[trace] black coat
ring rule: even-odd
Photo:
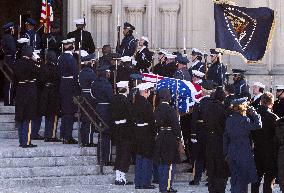
[[[207,78],[208,80],[212,80],[212,81],[220,86],[224,84],[226,78],[225,75],[227,71],[227,67],[223,64],[221,63],[215,63],[211,65],[208,69]]]
[[[165,164],[170,164],[174,163],[175,164],[180,163],[179,146],[179,142],[178,142],[181,138],[181,130],[176,112],[168,103],[160,103],[156,109],[154,114],[156,123],[156,127],[158,131],[155,148],[154,151],[154,161],[158,163]],[[165,127],[170,127],[170,130],[163,130],[163,128],[167,128]]]
[[[46,48],[47,46],[47,40],[48,38],[48,50],[50,50],[54,51],[57,55],[58,57],[62,51],[61,46],[62,48],[62,40],[64,39],[61,33],[49,33],[47,34],[43,34],[42,41],[43,41],[42,43],[44,48]]]
[[[250,98],[251,96],[249,92],[249,86],[244,79],[239,79],[241,80],[236,81],[233,83],[235,90],[235,94],[236,98],[241,98],[246,97]]]
[[[284,191],[284,118],[282,118],[278,120],[276,126],[276,135],[278,147],[278,174],[279,184],[282,191]]]
[[[149,50],[146,46],[142,51],[138,51],[135,56],[135,60],[137,61],[136,67],[135,67],[138,72],[142,71],[143,73],[147,73],[149,72],[148,69],[151,65],[152,64],[152,60],[153,52],[149,51]]]
[[[137,95],[134,104],[133,103],[132,114],[133,122],[136,124],[141,124],[145,123],[149,124],[143,127],[142,127],[135,125],[134,128],[134,142],[135,150],[136,154],[144,156],[150,159],[153,155],[153,151],[155,142],[155,138],[156,134],[154,122],[154,117],[152,109],[153,109],[151,104],[149,103],[147,99],[140,95]]]
[[[125,63],[125,62],[123,63],[118,66],[117,73],[116,82],[123,81],[129,81],[131,80],[130,75],[134,73],[134,71],[130,63]]]
[[[91,33],[87,31],[83,30],[82,33],[82,42],[81,49],[86,51],[90,54],[94,53],[95,51],[95,47]],[[68,40],[70,38],[75,38],[75,49],[78,50],[79,48],[79,43],[81,40],[81,30],[79,29],[75,29],[77,30],[68,33],[67,36]]]
[[[39,94],[40,98],[39,107],[39,111],[40,115],[45,116],[58,115],[60,110],[60,98],[59,94],[60,76],[59,69],[57,65],[52,63],[47,63],[42,66],[40,70],[40,74],[39,81],[43,88]]]
[[[283,99],[279,99],[275,101],[273,108],[273,112],[279,117],[281,118],[284,117],[284,97]]]
[[[134,55],[136,50],[137,44],[136,40],[133,35],[128,35],[123,38],[120,46],[116,48],[117,53],[118,53],[122,56],[132,56]]]
[[[38,77],[39,73],[39,68],[36,66],[34,61],[30,59],[24,58],[20,58],[22,59],[17,60],[14,67],[14,74],[15,82],[17,82],[16,94],[15,115],[15,120],[21,122],[25,120],[30,120],[36,118],[37,114],[37,101],[38,103],[37,94],[37,86],[35,81]],[[26,82],[27,83],[22,83],[22,82]]]

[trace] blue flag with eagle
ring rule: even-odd
[[[255,8],[251,8],[241,7],[226,3],[220,3],[217,1],[215,1],[214,8],[215,30],[215,38],[216,46],[217,50],[226,54],[230,54],[237,55],[241,56],[247,63],[256,63],[261,62],[271,43],[272,37],[275,27],[274,15],[274,11],[269,8],[263,7]]]

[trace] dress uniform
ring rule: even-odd
[[[177,56],[175,60],[178,65],[178,69],[176,71],[174,75],[174,78],[177,79],[189,81],[193,80],[192,79],[192,78],[189,73],[187,67],[187,63],[189,63],[189,59],[188,61],[187,57],[179,56]]]
[[[137,84],[138,85],[142,82],[143,76],[142,74],[131,74],[130,76],[131,80],[130,84],[129,82],[130,90],[128,96],[128,98],[132,104],[135,102],[136,95],[139,93],[139,89],[137,88]]]
[[[91,90],[92,94],[95,99],[96,106],[95,107],[96,112],[97,112],[106,124],[110,124],[110,113],[109,108],[111,101],[112,103],[113,95],[113,91],[112,86],[108,79],[110,75],[108,66],[103,66],[96,69],[98,70],[97,75],[98,75],[97,79],[93,82],[91,86]],[[104,165],[108,165],[111,160],[110,161],[111,155],[111,151],[110,132],[110,128],[102,132],[102,135],[99,135],[99,139],[101,136],[102,144],[99,143],[98,146],[97,151],[98,149],[98,154],[96,155],[99,155],[99,150],[101,145],[102,151],[102,157],[100,157],[100,159]]]
[[[135,54],[135,59],[137,63],[136,64],[135,68],[137,72],[147,73],[149,72],[148,67],[149,69],[152,63],[152,59],[154,53],[152,52],[148,49],[149,39],[147,37],[143,36],[140,38],[139,45],[140,46],[142,46],[139,51]]]
[[[276,121],[280,118],[270,111],[269,106],[273,104],[274,100],[272,93],[264,93],[261,100],[262,104],[258,107],[256,111],[260,114],[262,123],[262,128],[258,130],[252,131],[252,135],[254,157],[258,178],[258,183],[252,184],[251,189],[251,193],[259,193],[259,188],[263,177],[264,179],[263,188],[263,192],[268,193],[272,193],[272,186],[273,182],[277,175],[277,147],[275,139],[276,138],[275,133]]]
[[[96,74],[92,66],[92,62],[87,59],[84,63],[79,75],[79,82],[81,89],[82,96],[85,97],[92,106],[95,107],[95,99],[91,92],[91,86],[92,82],[96,80]],[[85,114],[83,112],[81,119],[82,122],[81,127],[81,136],[82,146],[90,147],[95,146],[93,142],[94,127],[91,122]],[[84,60],[87,58],[83,59]]]
[[[256,110],[261,104],[260,105],[261,97],[263,94],[265,87],[265,85],[260,82],[255,82],[253,85],[253,91],[254,97],[252,97],[251,102],[251,104],[250,105],[254,107]]]
[[[281,118],[284,117],[284,85],[276,85],[276,97],[278,98],[275,102],[274,106],[273,107],[273,111],[277,116]]]
[[[167,73],[166,72],[166,63],[167,57],[166,59],[166,54],[168,54],[168,52],[166,50],[160,49],[158,53],[158,57],[159,63],[154,66],[152,70],[153,74],[157,74],[158,75],[163,76],[165,77]]]
[[[37,147],[31,143],[31,135],[32,119],[36,116],[37,110],[37,105],[33,105],[37,103],[37,87],[35,82],[38,77],[39,73],[39,69],[31,59],[33,52],[33,48],[30,46],[24,46],[22,50],[22,58],[16,61],[14,71],[15,80],[18,84],[16,91],[15,119],[19,124],[18,130],[20,146],[24,148],[33,147]]]
[[[113,125],[112,130],[112,134],[116,147],[116,152],[115,165],[114,170],[116,171],[116,175],[115,184],[120,185],[133,184],[126,181],[125,173],[127,173],[129,169],[131,158],[132,153],[133,135],[133,124],[131,118],[131,102],[127,99],[128,87],[129,81],[121,81],[117,83],[118,93],[113,98],[113,100],[110,106],[111,121],[111,125]]]
[[[134,70],[131,63],[132,59],[132,58],[128,56],[125,56],[121,57],[121,63],[118,65],[117,70],[117,76],[116,78],[117,82],[122,81],[129,81],[130,79],[130,75],[134,73]]]
[[[257,182],[257,176],[255,163],[252,151],[250,137],[249,137],[252,130],[260,129],[262,126],[261,119],[260,115],[255,112],[252,108],[248,108],[247,112],[251,119],[244,115],[242,111],[238,112],[235,112],[227,118],[226,123],[225,132],[223,136],[223,152],[226,159],[228,163],[231,175],[231,193],[247,193],[248,189],[248,184]],[[245,105],[247,98],[239,98],[232,101],[232,105],[245,110]]]
[[[63,138],[63,143],[68,144],[75,144],[78,142],[72,137],[72,133],[74,121],[74,115],[77,111],[77,106],[74,104],[73,99],[74,96],[79,96],[80,92],[78,81],[78,65],[76,59],[74,58],[72,50],[74,49],[73,44],[75,39],[69,39],[63,41],[65,51],[59,58],[58,64],[59,64],[60,77],[61,77],[59,90],[60,94],[61,104],[61,112],[62,116],[61,125],[61,131],[60,129],[61,138]]]
[[[177,65],[175,59],[177,56],[173,54],[167,54],[166,57],[167,59],[165,69],[165,77],[173,78],[175,73],[177,69]]]
[[[135,27],[130,24],[131,23],[125,22],[124,25],[124,29],[123,34],[124,32],[124,38],[123,38],[120,46],[116,48],[116,52],[120,54],[122,56],[132,56],[134,55],[136,50],[137,44],[136,40],[132,34],[135,29]]]
[[[201,51],[195,48],[193,48],[192,51],[192,60],[193,64],[189,67],[189,72],[192,77],[192,71],[195,70],[199,71],[203,73],[205,73],[205,64],[202,62],[201,62],[203,55]]]
[[[159,166],[159,186],[160,192],[177,192],[172,187],[172,183],[174,178],[175,168],[176,164],[180,163],[179,146],[179,142],[181,139],[181,131],[177,115],[175,109],[170,106],[169,103],[171,99],[171,95],[169,89],[161,89],[158,94],[160,101],[160,103],[156,109],[154,113],[155,120],[155,124],[158,131],[154,151],[154,160]]]
[[[276,137],[278,144],[278,153],[277,151],[278,159],[278,175],[279,185],[282,192],[284,191],[284,117],[283,117],[277,121],[276,128]]]
[[[76,19],[78,20],[74,20],[74,22],[76,25],[77,29],[74,31],[68,33],[67,36],[68,39],[73,38],[75,38],[75,49],[78,50],[79,50],[79,43],[80,41],[81,42],[81,46],[81,50],[85,50],[86,51],[90,54],[93,54],[95,51],[95,47],[92,36],[90,32],[84,30],[85,24],[86,26],[84,19]],[[82,43],[81,41],[81,37],[82,39]]]
[[[31,18],[27,18],[25,24],[26,24],[26,28],[22,36],[21,37],[29,39],[28,45],[35,47],[33,48],[38,50],[41,49],[41,39],[39,35],[35,30],[34,28],[36,25],[36,21]]]
[[[58,59],[55,51],[48,51],[46,57],[47,63],[42,65],[41,67],[39,80],[41,85],[44,85],[41,94],[40,92],[39,112],[41,116],[45,116],[45,123],[44,142],[57,142],[61,141],[56,137],[58,123],[58,119],[60,108],[59,86],[60,84],[60,77],[58,65]]]
[[[225,85],[225,92],[226,96],[224,102],[225,108],[228,109],[229,109],[230,105],[231,107],[231,103],[235,98],[236,100],[235,95],[235,89],[233,84],[227,84],[229,85]]]
[[[212,62],[211,66],[208,69],[207,79],[212,81],[218,85],[219,86],[223,86],[225,82],[226,76],[227,68],[224,64],[220,62],[221,53],[218,52],[214,49],[210,49],[211,54],[210,54]]]
[[[15,60],[19,59],[21,58],[21,54],[22,48],[23,46],[28,45],[29,41],[29,39],[27,38],[21,38],[17,40],[16,50],[17,49],[15,56]]]
[[[153,157],[153,150],[155,142],[155,137],[156,133],[155,129],[153,111],[152,105],[148,102],[147,98],[149,97],[150,93],[149,89],[153,86],[148,83],[142,83],[137,86],[139,90],[140,94],[136,96],[135,101],[133,105],[132,112],[132,116],[134,124],[135,124],[134,129],[134,146],[136,154],[135,175],[135,189],[152,189],[156,187],[151,185]]]
[[[249,86],[246,82],[244,78],[244,76],[245,70],[237,69],[232,69],[234,77],[233,76],[234,82],[233,84],[235,88],[235,97],[237,98],[241,98],[246,97],[250,98],[251,94],[250,96],[249,90]]]
[[[4,62],[5,62],[7,66],[3,66],[3,69],[10,78],[13,79],[12,75],[13,71],[12,73],[8,68],[13,69],[13,65],[15,61],[16,47],[16,43],[14,37],[13,38],[14,32],[14,26],[15,26],[13,22],[8,22],[10,23],[6,23],[2,28],[4,29],[4,33],[5,33],[2,38],[1,43],[2,49],[4,53]],[[4,88],[4,105],[13,105],[14,95],[14,86],[13,82],[9,82],[9,80],[7,79],[5,79]]]

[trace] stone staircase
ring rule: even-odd
[[[14,121],[14,107],[4,107],[2,103],[0,103],[0,191],[10,188],[25,187],[50,187],[76,185],[102,185],[114,183],[113,167],[104,167],[104,171],[105,175],[100,175],[100,168],[97,159],[96,148],[82,148],[77,145],[67,145],[60,143],[46,143],[42,141],[33,140],[32,143],[38,145],[38,147],[25,149],[18,147],[18,136]],[[187,165],[178,165],[176,179],[179,181],[188,181],[190,176],[189,173],[183,173],[190,167]],[[128,177],[132,181],[134,177],[134,166],[131,166]],[[73,136],[78,137],[78,131],[75,123]],[[97,135],[94,136],[94,141],[97,141]],[[40,132],[43,134],[44,129],[42,128]],[[42,126],[45,125],[43,121]],[[115,148],[113,152],[115,153]]]

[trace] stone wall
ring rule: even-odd
[[[191,47],[195,47],[203,51],[209,52],[209,49],[215,47],[215,43],[214,39],[215,35],[213,2],[210,0],[116,0],[68,0],[68,31],[74,30],[75,26],[72,21],[76,18],[82,17],[85,12],[87,25],[86,27],[92,34],[97,47],[101,47],[105,44],[110,44],[113,48],[116,44],[116,26],[119,24],[123,25],[123,21],[128,21],[134,25],[137,29],[134,35],[138,38],[143,35],[148,36],[151,42],[149,46],[153,49],[162,48],[173,50],[182,50],[184,46],[184,41],[189,55]],[[239,6],[254,7],[266,6],[276,10],[276,29],[271,47],[261,64],[255,64],[251,65],[245,64],[238,56],[224,56],[223,61],[227,64],[229,69],[234,68],[242,68],[248,70],[247,74],[248,82],[250,83],[257,80],[263,82],[269,87],[280,83],[284,84],[284,44],[282,43],[284,39],[284,0],[234,0]]]

